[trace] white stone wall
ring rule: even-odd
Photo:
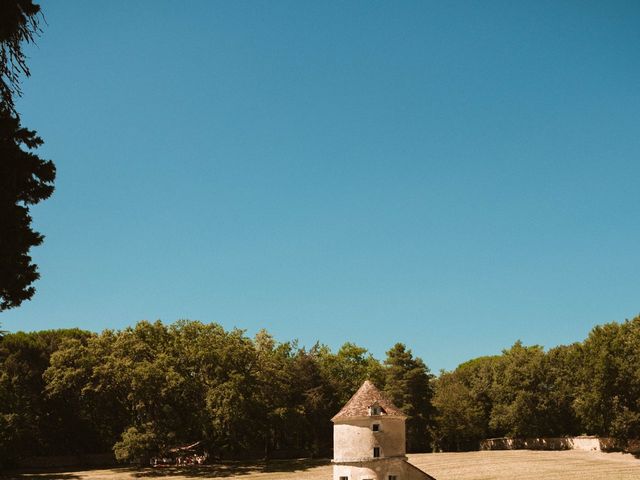
[[[378,416],[356,418],[349,418],[347,424],[339,421],[334,422],[334,462],[342,462],[365,461],[373,458],[373,447],[380,447],[380,458],[402,456],[406,454],[405,423],[403,418]],[[373,423],[379,423],[380,431],[376,432],[372,429]]]
[[[388,480],[390,475],[395,475],[398,480],[435,480],[424,472],[401,458],[390,459],[350,464],[335,464],[333,470],[333,480],[340,480],[341,477],[346,477],[350,480]]]
[[[572,443],[572,448],[576,450],[595,451],[606,451],[611,450],[615,448],[615,440],[608,438],[603,438],[591,436],[581,436],[577,437],[574,437],[571,439]]]
[[[622,448],[614,439],[606,437],[588,436],[578,436],[576,437],[552,437],[530,438],[501,438],[482,440],[480,443],[480,450],[487,450],[520,449],[543,450],[571,450],[569,449],[588,451],[610,451],[618,448]]]
[[[346,464],[335,464],[333,468],[333,480],[340,480],[340,476],[344,476],[351,480],[387,480],[389,475],[396,475],[399,480],[407,480],[405,464],[404,460],[400,459],[387,459],[385,460],[379,460],[348,465]]]

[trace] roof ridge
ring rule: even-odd
[[[383,392],[378,389],[371,381],[367,379],[341,409],[331,420],[334,421],[341,418],[372,416],[368,408],[376,403],[382,408],[381,415],[402,418],[408,417],[398,408],[394,405],[389,397]]]

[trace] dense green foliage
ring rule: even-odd
[[[437,411],[436,443],[440,449],[461,450],[475,448],[480,439],[491,437],[528,437],[588,434],[615,437],[619,439],[640,438],[640,316],[621,324],[613,323],[595,327],[584,342],[554,348],[546,352],[539,346],[525,347],[518,341],[500,356],[479,358],[462,364],[452,372],[443,372],[435,382],[434,406]]]
[[[143,322],[121,331],[105,331],[99,334],[77,330],[63,330],[8,334],[0,339],[0,463],[7,466],[24,455],[112,452],[121,460],[144,459],[177,445],[200,441],[214,458],[260,457],[331,456],[332,432],[330,419],[366,379],[370,379],[407,413],[407,444],[410,451],[475,449],[482,438],[501,436],[537,436],[595,434],[624,438],[640,438],[640,317],[629,321],[596,327],[584,342],[545,351],[540,347],[515,344],[500,356],[476,358],[434,378],[426,365],[401,343],[393,346],[382,363],[357,344],[346,343],[335,353],[323,344],[301,349],[295,342],[279,343],[264,330],[251,339],[239,330],[226,331],[218,325],[183,320],[171,325]]]
[[[1,461],[7,464],[21,457],[37,454],[92,453],[113,450],[117,458],[124,460],[143,459],[177,445],[201,441],[213,457],[329,456],[331,452],[332,426],[330,419],[350,397],[365,379],[370,378],[382,389],[388,382],[419,428],[414,436],[424,437],[428,426],[421,407],[429,404],[430,375],[422,360],[413,358],[403,345],[395,345],[385,366],[362,348],[347,342],[334,354],[327,346],[317,345],[308,350],[293,343],[278,343],[264,330],[251,339],[239,330],[225,331],[220,325],[181,321],[168,326],[161,323],[140,322],[135,327],[116,332],[108,330],[98,334],[73,330],[9,334],[0,340],[0,441]],[[415,445],[424,445],[424,439],[414,438]],[[397,361],[395,352],[401,352],[402,362]]]
[[[0,339],[0,465],[23,452],[37,452],[42,451],[54,454],[77,450],[84,447],[81,442],[91,433],[80,431],[82,427],[76,420],[74,410],[61,399],[53,399],[44,394],[46,386],[43,374],[49,366],[50,358],[66,341],[79,341],[88,337],[89,333],[78,330],[58,330],[32,333],[19,333],[7,335]]]

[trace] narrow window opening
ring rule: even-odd
[[[373,450],[373,457],[375,458],[379,458],[380,456],[380,448],[378,447],[374,447]]]
[[[372,431],[376,432],[380,431],[380,424],[373,424],[372,427]]]

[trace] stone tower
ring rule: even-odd
[[[334,426],[334,439],[333,480],[436,480],[407,461],[406,452],[405,422],[407,417],[403,412],[392,404],[390,400],[369,381],[365,381],[355,394],[332,419]]]

